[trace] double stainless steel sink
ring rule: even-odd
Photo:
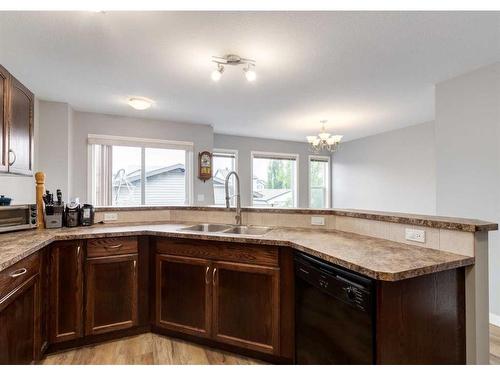
[[[226,233],[230,234],[251,235],[264,235],[272,229],[271,227],[257,226],[232,225],[226,224],[197,224],[190,226],[181,228],[180,230],[183,231],[201,232],[208,233]]]

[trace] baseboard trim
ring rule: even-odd
[[[490,324],[500,327],[500,315],[495,315],[497,314],[490,313],[489,316],[489,320]]]

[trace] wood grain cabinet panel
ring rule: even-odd
[[[83,249],[81,241],[64,241],[56,244],[51,248],[50,263],[50,282],[49,291],[50,295],[49,318],[49,338],[51,343],[66,341],[82,337],[83,333]]]
[[[9,74],[5,68],[0,65],[0,172],[4,172],[8,171],[7,137],[8,111],[8,94],[9,78]]]
[[[34,95],[22,84],[18,80],[11,76],[11,83],[9,96],[10,100],[9,117],[8,155],[9,163],[9,172],[18,174],[29,175],[33,175],[33,158],[34,146],[33,142],[34,136]]]
[[[86,334],[90,335],[110,332],[133,327],[137,325],[138,275],[137,271],[138,255],[124,255],[94,258],[86,259],[86,266]]]
[[[279,268],[224,262],[213,262],[213,273],[213,335],[216,340],[246,348],[271,354],[279,354]]]
[[[0,364],[27,364],[31,363],[39,358],[40,350],[40,278],[38,274],[33,276],[8,294],[7,296],[0,300]]]
[[[210,337],[211,313],[210,261],[202,259],[158,254],[156,258],[156,324],[161,327],[203,337]]]

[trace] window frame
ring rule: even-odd
[[[292,160],[295,160],[295,166],[293,186],[293,192],[294,190],[293,198],[294,204],[292,208],[298,208],[299,204],[299,160],[300,154],[286,153],[273,152],[263,151],[251,151],[250,156],[250,203],[253,208],[253,161],[256,156],[262,158],[278,159],[281,158]]]
[[[214,163],[213,164],[214,155],[217,154],[230,154],[234,155],[234,170],[237,174],[238,172],[238,150],[234,149],[214,148],[212,152],[212,166]],[[212,186],[213,191],[214,205],[220,207],[225,207],[225,203],[219,204],[218,205],[215,201],[215,190]],[[234,197],[230,200],[232,200],[232,204],[235,205],[235,197]],[[212,177],[213,179],[213,175],[212,173]],[[211,172],[214,173],[215,171]]]
[[[191,205],[194,199],[194,191],[193,193],[194,179],[193,153],[194,145],[192,142],[166,140],[104,135],[88,134],[87,139],[87,200],[93,204],[97,201],[94,190],[95,180],[95,170],[94,145],[108,146],[109,150],[104,148],[101,155],[103,159],[102,163],[108,178],[103,178],[105,189],[107,197],[103,200],[109,204],[104,206],[112,206],[111,191],[108,185],[111,180],[112,160],[112,146],[124,146],[141,148],[141,202],[140,207],[149,207],[145,202],[146,194],[145,183],[146,185],[145,177],[146,173],[145,168],[145,158],[146,148],[172,149],[185,150],[185,166],[186,170],[185,193],[186,198],[184,205]]]
[[[312,208],[311,205],[312,200],[311,197],[312,190],[311,181],[311,163],[313,160],[320,161],[327,161],[327,174],[326,179],[327,183],[326,190],[326,205],[325,209],[331,208],[331,167],[331,157],[322,155],[309,155],[308,158],[308,208]]]

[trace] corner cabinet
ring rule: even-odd
[[[33,175],[34,136],[34,94],[14,77],[4,68],[0,64],[0,172],[6,172],[24,175]]]
[[[54,343],[71,340],[82,337],[83,332],[83,241],[62,241],[53,245],[50,251],[50,269],[49,306],[49,342]]]

